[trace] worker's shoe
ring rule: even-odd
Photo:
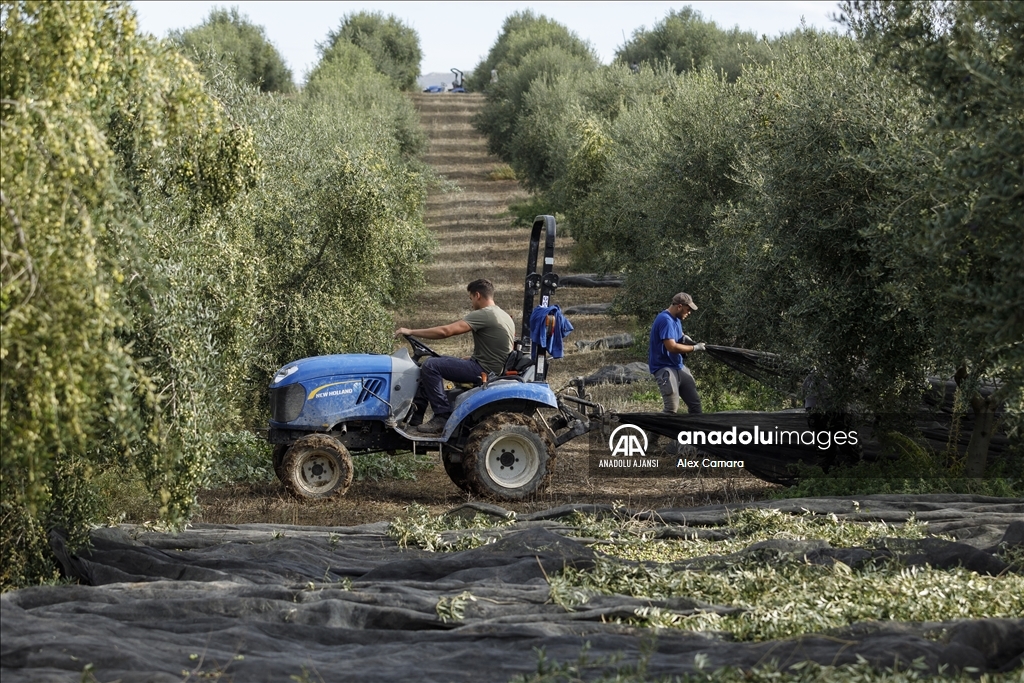
[[[431,420],[417,427],[417,431],[421,433],[436,434],[442,432],[448,420],[448,416],[439,416],[435,415]]]
[[[407,419],[407,427],[419,427],[423,422],[426,410],[426,405],[419,405],[414,403],[411,408],[410,415]]]

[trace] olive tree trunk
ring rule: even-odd
[[[966,476],[974,478],[983,476],[987,463],[987,458],[990,441],[998,425],[999,420],[996,414],[996,409],[999,403],[996,391],[984,398],[980,393],[975,392],[970,401],[974,414],[974,426],[967,449],[966,470]]]

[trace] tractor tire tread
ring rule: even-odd
[[[554,443],[546,431],[540,427],[532,416],[519,413],[497,413],[486,418],[473,428],[463,450],[462,468],[467,478],[467,485],[470,492],[484,498],[524,500],[529,499],[541,492],[549,485],[553,473],[556,451]],[[547,456],[544,475],[535,488],[520,495],[516,493],[501,495],[489,489],[480,482],[475,474],[480,451],[484,440],[500,428],[508,426],[524,426],[537,435],[546,446]]]
[[[351,456],[345,446],[332,436],[325,434],[311,434],[298,439],[288,449],[284,456],[281,468],[284,475],[283,481],[287,490],[297,498],[308,499],[323,499],[343,495],[351,485],[354,475],[354,468]],[[331,489],[322,493],[314,494],[304,491],[295,478],[301,475],[301,464],[298,460],[309,450],[322,450],[331,453],[342,471],[339,483]]]

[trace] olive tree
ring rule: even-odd
[[[338,28],[330,31],[324,44],[318,46],[325,54],[340,41],[348,42],[364,50],[369,54],[376,69],[390,78],[396,87],[402,90],[415,90],[422,57],[418,33],[396,17],[378,12],[361,11],[344,16]]]
[[[504,20],[501,32],[489,51],[466,80],[467,88],[476,91],[483,91],[488,88],[492,69],[499,72],[499,84],[533,51],[543,48],[559,48],[572,57],[596,65],[597,59],[592,47],[563,25],[543,15],[536,15],[529,9],[512,13]]]
[[[722,259],[743,263],[743,271],[725,289],[724,305],[736,334],[757,346],[792,356],[814,373],[815,390],[826,406],[845,407],[855,405],[898,417],[918,401],[929,360],[927,338],[923,331],[929,315],[919,298],[920,273],[903,247],[902,227],[888,222],[890,212],[914,199],[902,187],[902,178],[918,172],[921,157],[914,149],[925,119],[913,92],[901,87],[894,75],[875,69],[868,55],[851,38],[803,33],[780,43],[780,57],[771,68],[752,69],[737,84],[746,133],[732,175],[744,187],[738,202],[718,207]]]
[[[5,588],[54,576],[46,535],[55,527],[66,528],[73,546],[83,543],[104,502],[94,474],[103,470],[140,474],[156,498],[163,519],[177,525],[187,520],[227,437],[266,419],[265,388],[274,369],[298,357],[334,352],[382,350],[389,345],[392,307],[414,287],[430,243],[422,224],[424,180],[414,156],[422,146],[411,105],[373,65],[362,49],[350,44],[316,69],[306,92],[292,98],[264,92],[234,78],[230,64],[208,61],[204,77],[171,45],[136,34],[133,11],[121,3],[21,2],[2,5],[2,135],[0,341],[0,427],[5,435],[0,478]]]
[[[678,73],[710,67],[723,74],[732,82],[739,77],[744,65],[767,62],[771,55],[771,48],[753,33],[734,27],[725,31],[712,21],[705,20],[700,13],[688,5],[677,10],[673,9],[650,29],[643,27],[635,30],[630,38],[616,53],[616,60],[626,65],[666,63]]]
[[[526,97],[534,85],[553,80],[562,74],[578,74],[596,68],[596,62],[587,56],[581,57],[558,46],[545,46],[527,53],[516,67],[510,69],[500,81],[488,90],[486,103],[474,119],[474,126],[488,137],[488,150],[511,164],[519,165],[514,152],[514,138],[522,126],[522,118],[527,114]]]
[[[259,170],[247,133],[231,124],[220,105],[204,93],[202,77],[171,48],[136,34],[133,11],[119,3],[16,2],[3,4],[1,89],[2,93],[2,318],[0,413],[3,435],[2,490],[5,587],[47,575],[46,529],[63,525],[79,543],[91,518],[89,480],[95,469],[114,461],[137,465],[160,498],[166,518],[179,521],[188,512],[208,451],[196,434],[209,419],[202,365],[219,351],[214,340],[234,305],[219,306],[214,267],[222,280],[238,272],[229,256],[207,260],[194,252],[208,247],[216,257],[216,214],[253,184]],[[176,298],[192,287],[204,302],[190,307]],[[178,254],[192,250],[188,260],[180,263]]]
[[[180,46],[185,55],[202,63],[210,60],[221,61],[231,65],[237,77],[264,92],[278,92],[289,93],[295,90],[291,72],[276,47],[269,41],[263,27],[252,23],[247,16],[240,14],[237,8],[226,9],[214,8],[203,24],[189,29],[172,31],[168,37]],[[216,67],[209,65],[207,69]]]

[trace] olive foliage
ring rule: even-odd
[[[924,200],[908,206],[919,210],[894,213],[906,228],[910,246],[927,264],[921,290],[936,318],[931,341],[944,366],[958,368],[957,378],[969,392],[972,407],[990,433],[997,423],[996,408],[1002,400],[1017,406],[1017,421],[1024,402],[1024,128],[1024,10],[1019,3],[929,3],[856,2],[844,4],[844,20],[875,54],[880,68],[894,70],[919,89],[921,101],[933,114],[927,121],[927,135],[934,144],[924,146],[920,160],[927,171],[906,176],[905,191]],[[978,476],[985,466],[984,444],[971,443],[968,472]],[[1001,389],[985,399],[973,389],[984,376],[1002,378]]]
[[[527,94],[535,85],[552,81],[560,75],[583,73],[594,70],[600,65],[592,47],[562,25],[542,15],[535,15],[529,10],[511,14],[504,22],[502,32],[483,61],[474,70],[468,84],[471,89],[479,90],[483,88],[482,78],[488,77],[493,67],[501,73],[498,82],[487,86],[487,99],[485,105],[475,118],[474,125],[487,136],[489,151],[507,161],[518,171],[522,171],[512,152],[513,136],[522,128],[521,119],[525,112]]]
[[[567,57],[597,65],[597,59],[592,47],[563,25],[543,15],[538,15],[529,9],[511,13],[503,23],[502,30],[492,47],[466,80],[466,86],[472,91],[482,92],[489,84],[492,69],[499,73],[498,83],[505,79],[510,71],[518,67],[525,57],[537,50],[545,48],[559,48]]]
[[[712,21],[703,19],[700,13],[688,5],[677,10],[673,9],[650,29],[643,27],[635,30],[629,40],[616,51],[616,61],[629,65],[647,64],[653,66],[665,63],[678,73],[710,67],[735,82],[746,64],[768,62],[771,56],[771,49],[767,41],[760,41],[754,33],[740,30],[738,26],[725,31]]]
[[[258,426],[265,420],[265,385],[273,370],[296,357],[388,347],[389,310],[417,281],[417,265],[430,246],[422,223],[423,181],[413,157],[422,144],[414,128],[412,107],[363,56],[360,68],[337,71],[321,64],[309,94],[284,98],[238,81],[230,64],[210,62],[205,78],[172,45],[136,33],[134,13],[123,3],[19,2],[3,4],[2,49],[2,245],[0,422],[4,437],[0,489],[5,588],[53,577],[46,532],[63,526],[77,544],[104,504],[93,482],[97,472],[118,468],[140,474],[156,498],[164,520],[179,525],[191,515],[197,490],[217,465],[225,433]]]
[[[210,59],[227,62],[232,66],[237,77],[265,92],[276,92],[289,93],[295,90],[291,72],[277,49],[267,38],[263,27],[252,23],[247,16],[240,14],[237,8],[226,9],[214,8],[203,23],[190,29],[171,31],[169,39],[179,45],[182,52],[189,56],[198,56],[201,61]]]
[[[336,64],[337,46],[311,72],[302,100],[272,103],[250,94],[241,106],[253,108],[247,113],[267,170],[267,179],[250,197],[258,242],[268,267],[260,285],[262,305],[255,330],[265,339],[260,347],[271,352],[256,368],[255,378],[266,378],[275,368],[297,358],[343,352],[380,352],[390,349],[391,318],[388,311],[419,283],[419,271],[413,265],[425,259],[432,245],[422,221],[425,187],[423,177],[410,160],[424,145],[411,103],[365,60],[354,70],[350,61]],[[262,396],[264,383],[254,384]],[[344,51],[361,51],[350,44]]]
[[[390,78],[396,88],[407,91],[416,89],[422,55],[418,34],[396,17],[379,12],[361,11],[344,16],[338,29],[329,31],[326,42],[318,47],[326,54],[340,42],[346,42],[362,49],[369,55],[373,64],[378,71]]]

